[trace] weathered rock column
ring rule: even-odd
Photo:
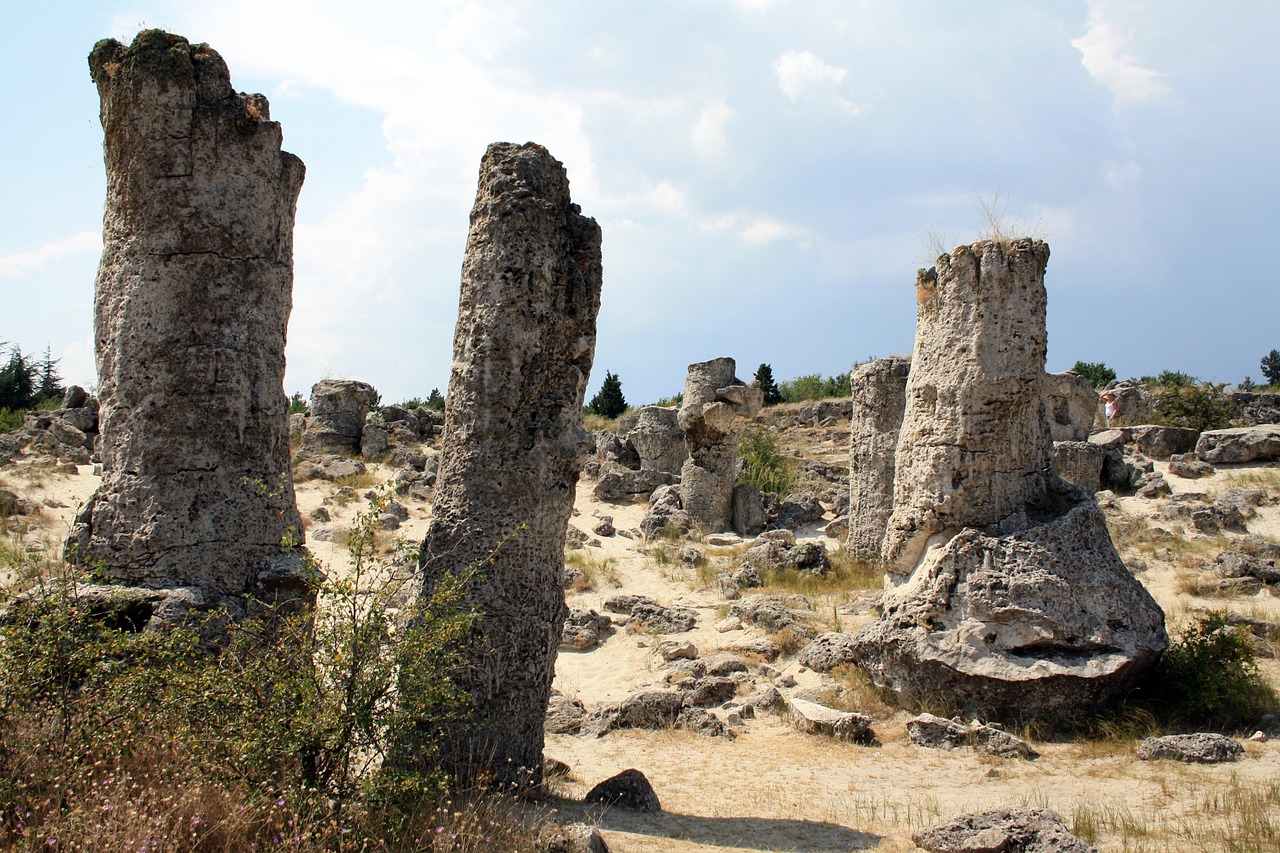
[[[851,552],[864,557],[879,559],[886,528],[893,508],[895,457],[906,401],[906,386],[911,362],[904,358],[884,358],[859,366],[851,373],[852,409],[851,464],[848,547]]]
[[[422,567],[428,592],[433,578],[484,562],[471,602],[482,615],[465,651],[466,665],[456,679],[473,700],[473,719],[451,731],[443,755],[449,771],[465,780],[489,778],[521,786],[541,781],[544,718],[566,609],[561,584],[565,536],[581,465],[591,440],[581,425],[584,393],[593,358],[602,279],[600,228],[571,202],[565,169],[544,147],[495,142],[484,155],[467,244],[433,520],[423,544]]]
[[[267,99],[234,92],[226,64],[213,49],[157,30],[146,30],[128,48],[112,39],[98,42],[88,60],[100,96],[107,178],[103,252],[96,282],[95,323],[104,481],[69,539],[68,557],[79,566],[100,568],[115,582],[154,589],[195,588],[212,596],[234,597],[292,575],[298,555],[282,555],[281,542],[291,528],[300,540],[301,528],[289,472],[288,403],[283,387],[285,336],[291,307],[293,230],[296,200],[306,171],[299,158],[281,151],[281,125],[269,120]]]
[[[336,453],[350,455],[360,451],[362,434],[369,408],[377,393],[373,386],[367,383],[353,380],[321,380],[311,388],[309,415],[301,439],[300,453]]]
[[[736,362],[731,358],[726,357],[689,365],[678,420],[689,456],[682,466],[679,491],[683,508],[693,522],[706,534],[730,529],[733,519],[733,493],[740,462],[738,442],[741,431],[763,406],[763,393],[756,383],[748,386],[735,377]]]
[[[988,527],[1019,515],[1043,501],[1051,459],[1051,443],[1042,394],[1046,343],[1044,274],[1050,251],[1044,242],[1023,239],[1008,244],[988,240],[939,256],[937,266],[917,273],[917,328],[905,409],[896,456],[894,503],[881,554],[890,572],[910,573],[934,534],[953,535],[965,526]]]

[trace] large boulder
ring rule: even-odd
[[[970,715],[1064,723],[1093,712],[1123,697],[1168,646],[1163,613],[1145,589],[1127,570],[1110,543],[1103,513],[1077,490],[1077,503],[1059,518],[998,537],[971,528],[930,549],[909,582],[883,595],[883,617],[856,633],[823,638],[806,649],[801,662],[826,669],[850,662],[866,668],[877,683],[910,697],[943,696]]]
[[[360,452],[366,417],[377,393],[372,385],[360,381],[340,379],[324,379],[312,386],[309,414],[302,437],[301,451],[308,454],[323,453],[354,454]]]
[[[1195,447],[1199,433],[1192,428],[1147,424],[1131,426],[1126,429],[1129,439],[1143,455],[1156,459],[1165,460],[1176,454],[1186,453]]]
[[[658,406],[644,406],[634,412],[624,415],[619,421],[619,434],[637,453],[640,469],[678,474],[689,455],[678,420],[678,409]]]
[[[1091,495],[1101,489],[1101,480],[1107,449],[1099,444],[1086,441],[1073,441],[1055,441],[1053,447],[1053,463],[1055,472],[1063,479],[1081,487]]]
[[[912,834],[912,840],[920,848],[931,853],[1098,853],[1095,849],[1070,833],[1060,816],[1048,809],[1023,807],[999,809],[983,813],[962,815],[943,824]]]
[[[1280,458],[1280,424],[1272,423],[1248,427],[1207,431],[1201,434],[1195,445],[1195,453],[1200,460],[1212,464],[1227,464],[1269,460]]]

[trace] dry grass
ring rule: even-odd
[[[613,587],[621,587],[621,580],[617,559],[612,557],[596,557],[586,549],[573,549],[565,553],[565,565],[579,569],[584,576],[572,586],[573,591],[582,592],[598,588],[603,582]]]

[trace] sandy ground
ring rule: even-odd
[[[544,807],[599,827],[617,853],[708,851],[783,851],[912,850],[911,832],[965,812],[1014,805],[1051,806],[1071,824],[1094,826],[1101,851],[1227,849],[1229,814],[1242,808],[1239,797],[1280,784],[1280,741],[1251,744],[1240,762],[1205,767],[1135,760],[1132,741],[1035,743],[1043,757],[1033,762],[979,756],[968,748],[946,752],[911,746],[904,733],[905,711],[875,717],[878,746],[863,746],[797,733],[781,715],[766,715],[746,721],[734,741],[679,731],[619,731],[605,737],[549,735],[546,753],[571,765],[571,777],[556,784]],[[665,604],[681,604],[698,609],[699,627],[676,638],[693,640],[703,656],[741,640],[762,637],[760,630],[717,632],[727,604],[699,582],[696,571],[646,553],[641,541],[616,535],[582,551],[596,588],[567,595],[570,605],[601,610],[604,598],[622,592],[648,595]],[[555,688],[590,705],[620,698],[640,686],[662,684],[664,673],[651,636],[618,630],[593,651],[560,653]],[[74,475],[9,468],[0,475],[0,484],[42,504],[44,509],[28,538],[57,550],[75,512],[99,482],[88,465]],[[1181,592],[1179,560],[1144,557],[1149,567],[1139,575],[1177,627],[1196,608],[1230,608],[1272,621],[1280,620],[1280,599],[1269,593],[1227,599],[1198,597]],[[630,766],[643,770],[663,803],[663,812],[651,815],[581,805],[574,801],[597,782]],[[1239,481],[1280,494],[1280,472],[1273,466],[1238,466],[1197,482],[1168,477],[1174,491],[1216,493]],[[610,515],[618,530],[637,528],[645,507],[597,503],[586,481],[579,486],[575,526],[589,534],[599,514]],[[366,501],[324,504],[335,486],[314,480],[297,486],[298,503],[304,517],[323,503],[333,516],[332,522],[311,524],[311,531],[347,526]],[[430,517],[429,505],[406,501],[411,517],[396,535],[420,542]],[[1250,531],[1280,541],[1280,506],[1268,506],[1249,522]],[[311,538],[309,548],[334,571],[346,566],[343,548]],[[804,687],[822,678],[784,660],[775,665]],[[1120,513],[1150,517],[1155,502],[1122,497]],[[1280,687],[1280,665],[1268,659],[1263,673]],[[1153,521],[1186,541],[1192,540],[1176,523]]]

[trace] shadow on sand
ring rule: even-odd
[[[838,824],[808,820],[747,817],[708,817],[667,812],[641,813],[619,808],[590,807],[580,803],[561,802],[561,812],[579,812],[585,822],[602,830],[688,841],[697,844],[748,850],[781,851],[788,853],[835,853],[876,848],[882,840],[880,836],[853,830]]]

